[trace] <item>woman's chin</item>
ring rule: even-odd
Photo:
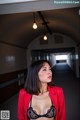
[[[53,80],[49,79],[48,82],[51,82]]]

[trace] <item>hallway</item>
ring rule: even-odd
[[[45,60],[49,60],[53,66],[52,70],[53,72],[53,79],[56,86],[58,86],[62,87],[64,92],[66,105],[67,116],[67,120],[80,120],[79,111],[79,105],[80,97],[79,93],[80,87],[80,21],[80,2],[79,2],[64,3],[64,0],[62,0],[63,2],[61,3],[56,0],[0,0],[0,54],[0,120],[1,118],[1,110],[6,110],[10,111],[10,120],[17,120],[17,109],[19,92],[21,88],[23,88],[25,80],[27,75],[27,71],[30,65],[33,61],[44,59]],[[35,22],[37,26],[33,27]],[[58,59],[60,55],[61,59]],[[5,118],[5,113],[3,114]],[[46,36],[46,40],[44,39]],[[66,62],[66,64],[64,63],[62,62]],[[6,115],[8,115],[7,112]]]
[[[73,73],[73,72],[67,64],[59,64],[54,67],[56,68],[53,68],[53,76],[54,82],[57,86],[61,86],[63,88],[65,97],[66,107],[67,116],[67,120],[80,120],[80,116],[79,113],[80,115],[79,111],[80,113],[79,109],[79,105],[80,97],[79,93],[80,89],[80,80],[76,78],[74,74]]]
[[[79,104],[80,98],[79,93],[80,87],[80,83],[79,79],[77,79],[70,68],[67,64],[62,64],[60,63],[56,65],[53,69],[53,75],[54,83],[58,86],[62,87],[64,91],[66,105],[67,119],[68,120],[80,120],[79,111]],[[1,109],[4,110],[10,110],[10,120],[17,120],[17,108],[18,94],[17,94],[11,98],[5,102],[5,103],[1,105]]]

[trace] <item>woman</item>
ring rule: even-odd
[[[66,120],[65,104],[63,91],[62,88],[55,86],[52,81],[52,75],[51,66],[49,62],[50,61],[44,60],[40,60],[38,61],[34,61],[36,62],[32,63],[28,71],[27,78],[26,82],[25,83],[24,89],[21,89],[19,94],[18,105],[18,120]]]

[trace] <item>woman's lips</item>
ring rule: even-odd
[[[51,76],[47,77],[50,79],[53,77]]]

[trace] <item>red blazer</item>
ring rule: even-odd
[[[62,88],[58,87],[55,86],[51,88],[51,87],[48,86],[48,90],[50,95],[50,97],[56,109],[56,116],[55,120],[66,120],[66,116],[65,103],[64,96]],[[29,103],[31,99],[32,95],[28,93],[23,89],[21,89],[19,94],[18,105],[18,120],[28,120],[27,115],[27,111],[29,104]]]

